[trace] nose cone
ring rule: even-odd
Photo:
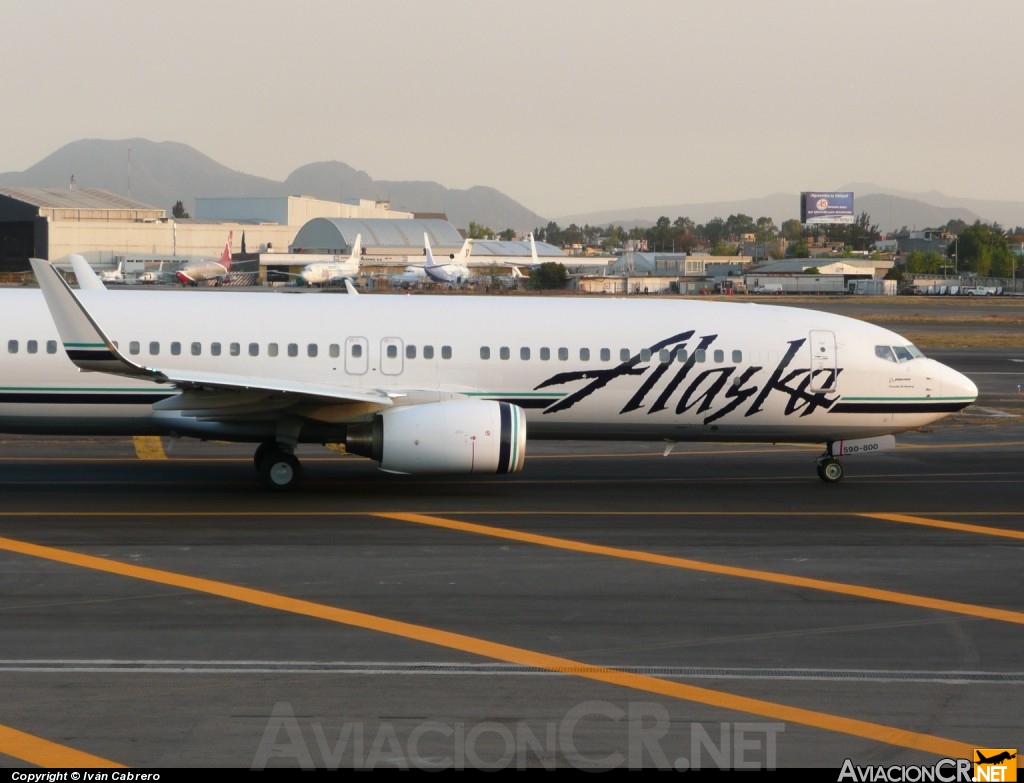
[[[941,382],[941,394],[944,400],[955,406],[952,410],[961,410],[976,401],[978,394],[978,389],[975,383],[965,375],[947,366],[942,365]]]

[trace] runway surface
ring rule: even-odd
[[[1024,356],[996,351],[931,353],[975,378],[982,393],[975,406],[928,431],[901,435],[893,452],[848,458],[846,480],[829,486],[815,476],[816,447],[681,444],[667,457],[659,444],[530,443],[526,471],[515,476],[436,479],[384,476],[370,462],[308,447],[300,450],[308,480],[295,494],[267,494],[256,481],[249,447],[236,444],[0,436],[0,766],[161,767],[580,768],[841,767],[846,758],[858,765],[931,764],[941,758],[971,757],[974,748],[1016,748],[1024,735],[1024,576],[1024,394]]]

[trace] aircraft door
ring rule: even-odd
[[[837,385],[837,355],[835,333],[827,330],[811,330],[809,342],[810,348],[810,375],[809,388],[811,392],[835,392]]]
[[[369,360],[368,351],[368,340],[364,337],[347,337],[345,343],[345,367],[346,373],[353,375],[361,375],[367,373]]]
[[[403,367],[403,343],[401,339],[396,337],[384,337],[381,341],[381,356],[380,363],[381,373],[385,375],[396,375],[401,374]]]

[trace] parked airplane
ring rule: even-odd
[[[424,232],[424,247],[427,260],[423,268],[429,278],[433,281],[452,286],[462,286],[469,280],[469,270],[466,264],[472,252],[473,239],[466,239],[459,253],[449,255],[449,262],[441,263],[436,262],[431,250],[428,235]]]
[[[200,282],[212,282],[216,285],[228,282],[231,263],[231,248],[233,232],[229,232],[228,238],[219,261],[202,261],[191,263],[176,272],[175,276],[182,286],[196,287]]]
[[[119,262],[116,269],[103,271],[100,275],[100,279],[105,283],[122,283],[126,281],[123,272],[123,262]]]
[[[302,469],[293,452],[296,443],[344,443],[348,452],[373,458],[383,470],[398,473],[510,473],[522,469],[528,428],[534,438],[670,441],[711,441],[802,442],[827,444],[817,463],[823,481],[838,482],[845,473],[839,457],[893,446],[893,434],[926,426],[974,402],[978,389],[967,377],[929,358],[895,332],[842,316],[781,306],[681,300],[354,296],[341,308],[333,297],[280,297],[258,292],[233,292],[230,308],[220,298],[173,291],[73,292],[48,261],[31,260],[42,290],[0,290],[0,326],[8,344],[0,357],[0,431],[16,433],[175,435],[258,443],[254,458],[260,476],[273,489],[296,485]]]
[[[402,273],[395,274],[388,276],[388,282],[390,286],[400,288],[407,288],[417,286],[429,280],[425,268],[421,266],[406,266]]]
[[[297,277],[310,286],[317,286],[321,287],[335,283],[341,283],[352,276],[359,273],[361,262],[361,235],[357,234],[348,259],[344,261],[315,262],[305,265]]]

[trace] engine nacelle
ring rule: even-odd
[[[377,415],[371,424],[349,426],[345,444],[348,452],[377,460],[382,470],[404,474],[445,473],[513,473],[522,470],[525,456],[526,422],[523,409],[509,403],[492,401],[460,399],[448,401],[392,407]]]

